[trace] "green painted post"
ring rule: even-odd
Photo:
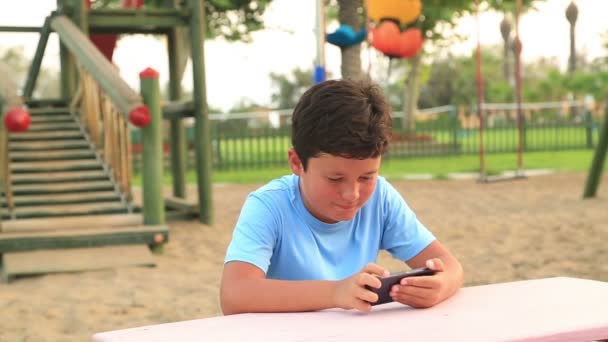
[[[23,91],[22,96],[26,99],[31,98],[34,90],[35,86],[39,73],[44,54],[48,41],[49,36],[51,31],[50,24],[50,17],[47,17],[42,27],[40,34],[40,38],[38,43],[36,52],[31,64],[30,69],[28,73],[27,78]]]
[[[586,147],[592,150],[593,146],[593,119],[591,111],[589,109],[585,109],[584,114],[584,120],[586,131]]]
[[[61,95],[62,99],[67,100],[74,94],[75,86],[74,81],[75,75],[75,71],[74,66],[71,62],[70,54],[66,46],[59,40],[60,48],[59,52],[60,54],[60,73]],[[70,11],[71,11],[70,7],[66,4],[65,0],[57,0],[57,8],[58,12],[70,16]]]
[[[143,149],[142,154],[143,212],[145,225],[157,225],[165,223],[165,215],[163,195],[162,191],[163,183],[163,160],[162,137],[162,112],[160,100],[159,73],[153,69],[148,68],[140,73],[140,87],[143,100],[148,108],[151,119],[150,123],[146,126],[142,128],[142,145]]]
[[[170,147],[171,169],[173,182],[173,196],[181,198],[186,198],[186,162],[187,158],[186,139],[182,118],[170,119],[170,135],[169,139]],[[182,95],[180,66],[182,50],[178,36],[177,29],[173,29],[168,35],[169,69],[169,96],[171,101],[179,100]]]
[[[584,191],[583,198],[588,198],[595,197],[600,181],[605,160],[608,148],[608,107],[605,113],[604,121],[600,132],[598,145],[595,152],[590,170],[587,179]]]
[[[196,154],[197,178],[199,202],[199,218],[202,223],[212,224],[212,199],[211,176],[212,166],[211,141],[208,114],[206,93],[204,59],[204,41],[205,37],[204,26],[204,0],[189,0],[191,12],[190,25],[193,77],[193,94],[195,125],[194,128],[194,143]]]
[[[457,114],[457,107],[451,104],[449,112],[451,125],[452,135],[452,150],[453,154],[457,154],[459,150],[458,149],[458,140],[459,122]]]

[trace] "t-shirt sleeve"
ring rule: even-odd
[[[247,262],[256,266],[266,273],[270,264],[270,260],[277,240],[278,228],[277,222],[278,218],[271,208],[257,195],[254,193],[248,196],[243,206],[234,230],[232,240],[229,244],[224,262],[237,261]]]
[[[396,258],[403,261],[407,261],[417,255],[435,239],[434,235],[419,221],[413,211],[407,204],[398,191],[388,182],[384,181],[385,192],[383,195],[384,199],[383,203],[384,213],[384,229],[381,244],[381,249],[385,249],[389,252]]]

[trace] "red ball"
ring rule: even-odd
[[[389,20],[385,20],[377,27],[372,32],[372,38],[371,42],[374,47],[385,54],[386,56],[396,58],[411,58],[417,55],[423,44],[423,39],[422,32],[416,28],[411,28],[401,32],[399,26],[394,22]]]
[[[145,127],[149,124],[151,120],[151,116],[149,114],[149,109],[145,106],[139,106],[132,110],[129,114],[129,119],[132,124],[138,127]]]
[[[11,132],[22,132],[28,129],[31,122],[31,118],[28,112],[21,108],[11,108],[4,116],[4,123],[6,128]]]

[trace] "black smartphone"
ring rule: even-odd
[[[394,273],[386,277],[379,277],[382,284],[380,288],[374,288],[366,286],[367,289],[379,295],[378,301],[370,304],[374,305],[378,305],[388,303],[393,301],[389,294],[392,287],[393,286],[400,283],[400,280],[406,277],[427,276],[434,275],[435,271],[425,267],[419,268],[396,273]]]

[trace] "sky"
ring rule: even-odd
[[[315,0],[274,0],[265,14],[266,30],[253,33],[253,43],[231,43],[221,40],[205,41],[205,64],[208,103],[212,107],[226,111],[242,99],[269,106],[272,87],[269,73],[289,74],[296,67],[308,69],[313,66],[317,53],[315,27]],[[548,0],[537,5],[538,10],[525,14],[520,20],[520,33],[523,44],[522,57],[525,61],[531,61],[540,57],[556,57],[562,68],[566,68],[569,51],[568,24],[564,12],[571,0]],[[138,73],[150,66],[159,72],[161,85],[168,80],[168,63],[165,42],[152,36],[138,35],[121,36],[113,60],[118,66],[122,77],[137,91],[139,86]],[[592,58],[604,55],[600,34],[608,31],[608,21],[604,18],[608,10],[608,0],[576,0],[579,10],[576,27],[577,48]],[[10,0],[11,5],[0,10],[0,26],[40,26],[48,14],[55,9],[56,0]],[[493,12],[485,12],[480,17],[480,40],[482,45],[501,44],[502,40],[498,26],[503,15]],[[27,56],[33,57],[38,40],[38,34],[24,33],[0,33],[0,49],[22,45]],[[476,45],[476,18],[463,18],[456,29],[459,34],[469,37],[466,41],[452,46],[451,51],[455,54],[469,54]],[[340,49],[325,43],[326,67],[332,75],[340,75]],[[43,63],[46,68],[59,69],[59,58],[57,36],[51,35]],[[183,84],[185,88],[192,88],[191,68],[188,66]],[[377,52],[363,48],[363,66],[367,65],[366,56],[378,57]],[[336,26],[327,26],[327,32],[332,32]]]

